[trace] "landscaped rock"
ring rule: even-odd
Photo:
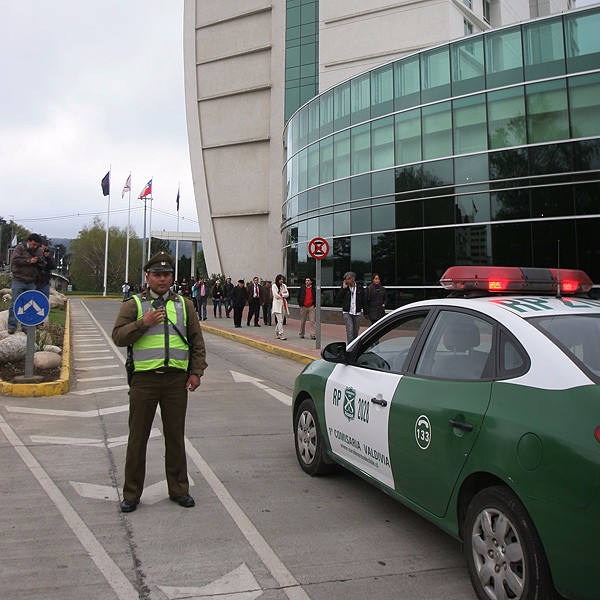
[[[21,332],[14,333],[16,334],[11,335],[0,341],[0,362],[17,362],[25,359],[26,353],[27,337],[25,333]]]
[[[3,310],[5,311],[0,311],[0,330],[2,331],[7,331],[8,310]]]
[[[62,362],[62,357],[54,352],[41,351],[34,354],[34,368],[37,370],[47,370],[56,368],[61,366]]]
[[[52,345],[48,344],[50,345],[44,345],[43,347],[43,351],[46,352],[52,352],[57,354],[61,354],[62,352],[62,348],[58,346]]]

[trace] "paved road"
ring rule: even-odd
[[[283,600],[474,599],[458,543],[374,488],[344,470],[328,478],[309,478],[298,467],[294,453],[289,404],[293,381],[303,365],[214,335],[206,334],[209,368],[199,391],[191,394],[187,422],[188,465],[197,506],[192,509],[182,509],[167,499],[160,418],[156,419],[148,453],[147,486],[137,511],[124,516],[118,509],[127,434],[127,394],[122,351],[111,344],[109,336],[119,305],[116,301],[72,301],[74,384],[70,393],[62,397],[34,399],[0,397],[1,531],[0,597],[12,599],[158,599],[193,598],[229,600]]]

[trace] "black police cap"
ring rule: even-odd
[[[162,272],[168,272],[172,273],[174,270],[174,260],[172,256],[165,252],[161,251],[151,257],[144,267],[144,272],[151,272],[155,273]]]

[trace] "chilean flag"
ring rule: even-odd
[[[147,197],[147,196],[152,194],[152,178],[146,185],[139,196],[139,199],[142,199]]]

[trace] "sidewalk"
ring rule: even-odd
[[[260,327],[256,327],[252,324],[247,328],[246,323],[246,312],[243,313],[242,328],[234,328],[233,317],[214,318],[210,313],[207,321],[201,321],[201,325],[204,332],[216,334],[253,347],[306,364],[320,357],[321,350],[328,344],[335,341],[346,341],[346,334],[344,325],[330,324],[321,323],[321,340],[320,349],[316,350],[316,340],[310,339],[307,323],[305,340],[299,337],[300,321],[287,317],[284,333],[288,340],[280,340],[275,338],[275,325],[265,326],[261,318],[259,322]]]

